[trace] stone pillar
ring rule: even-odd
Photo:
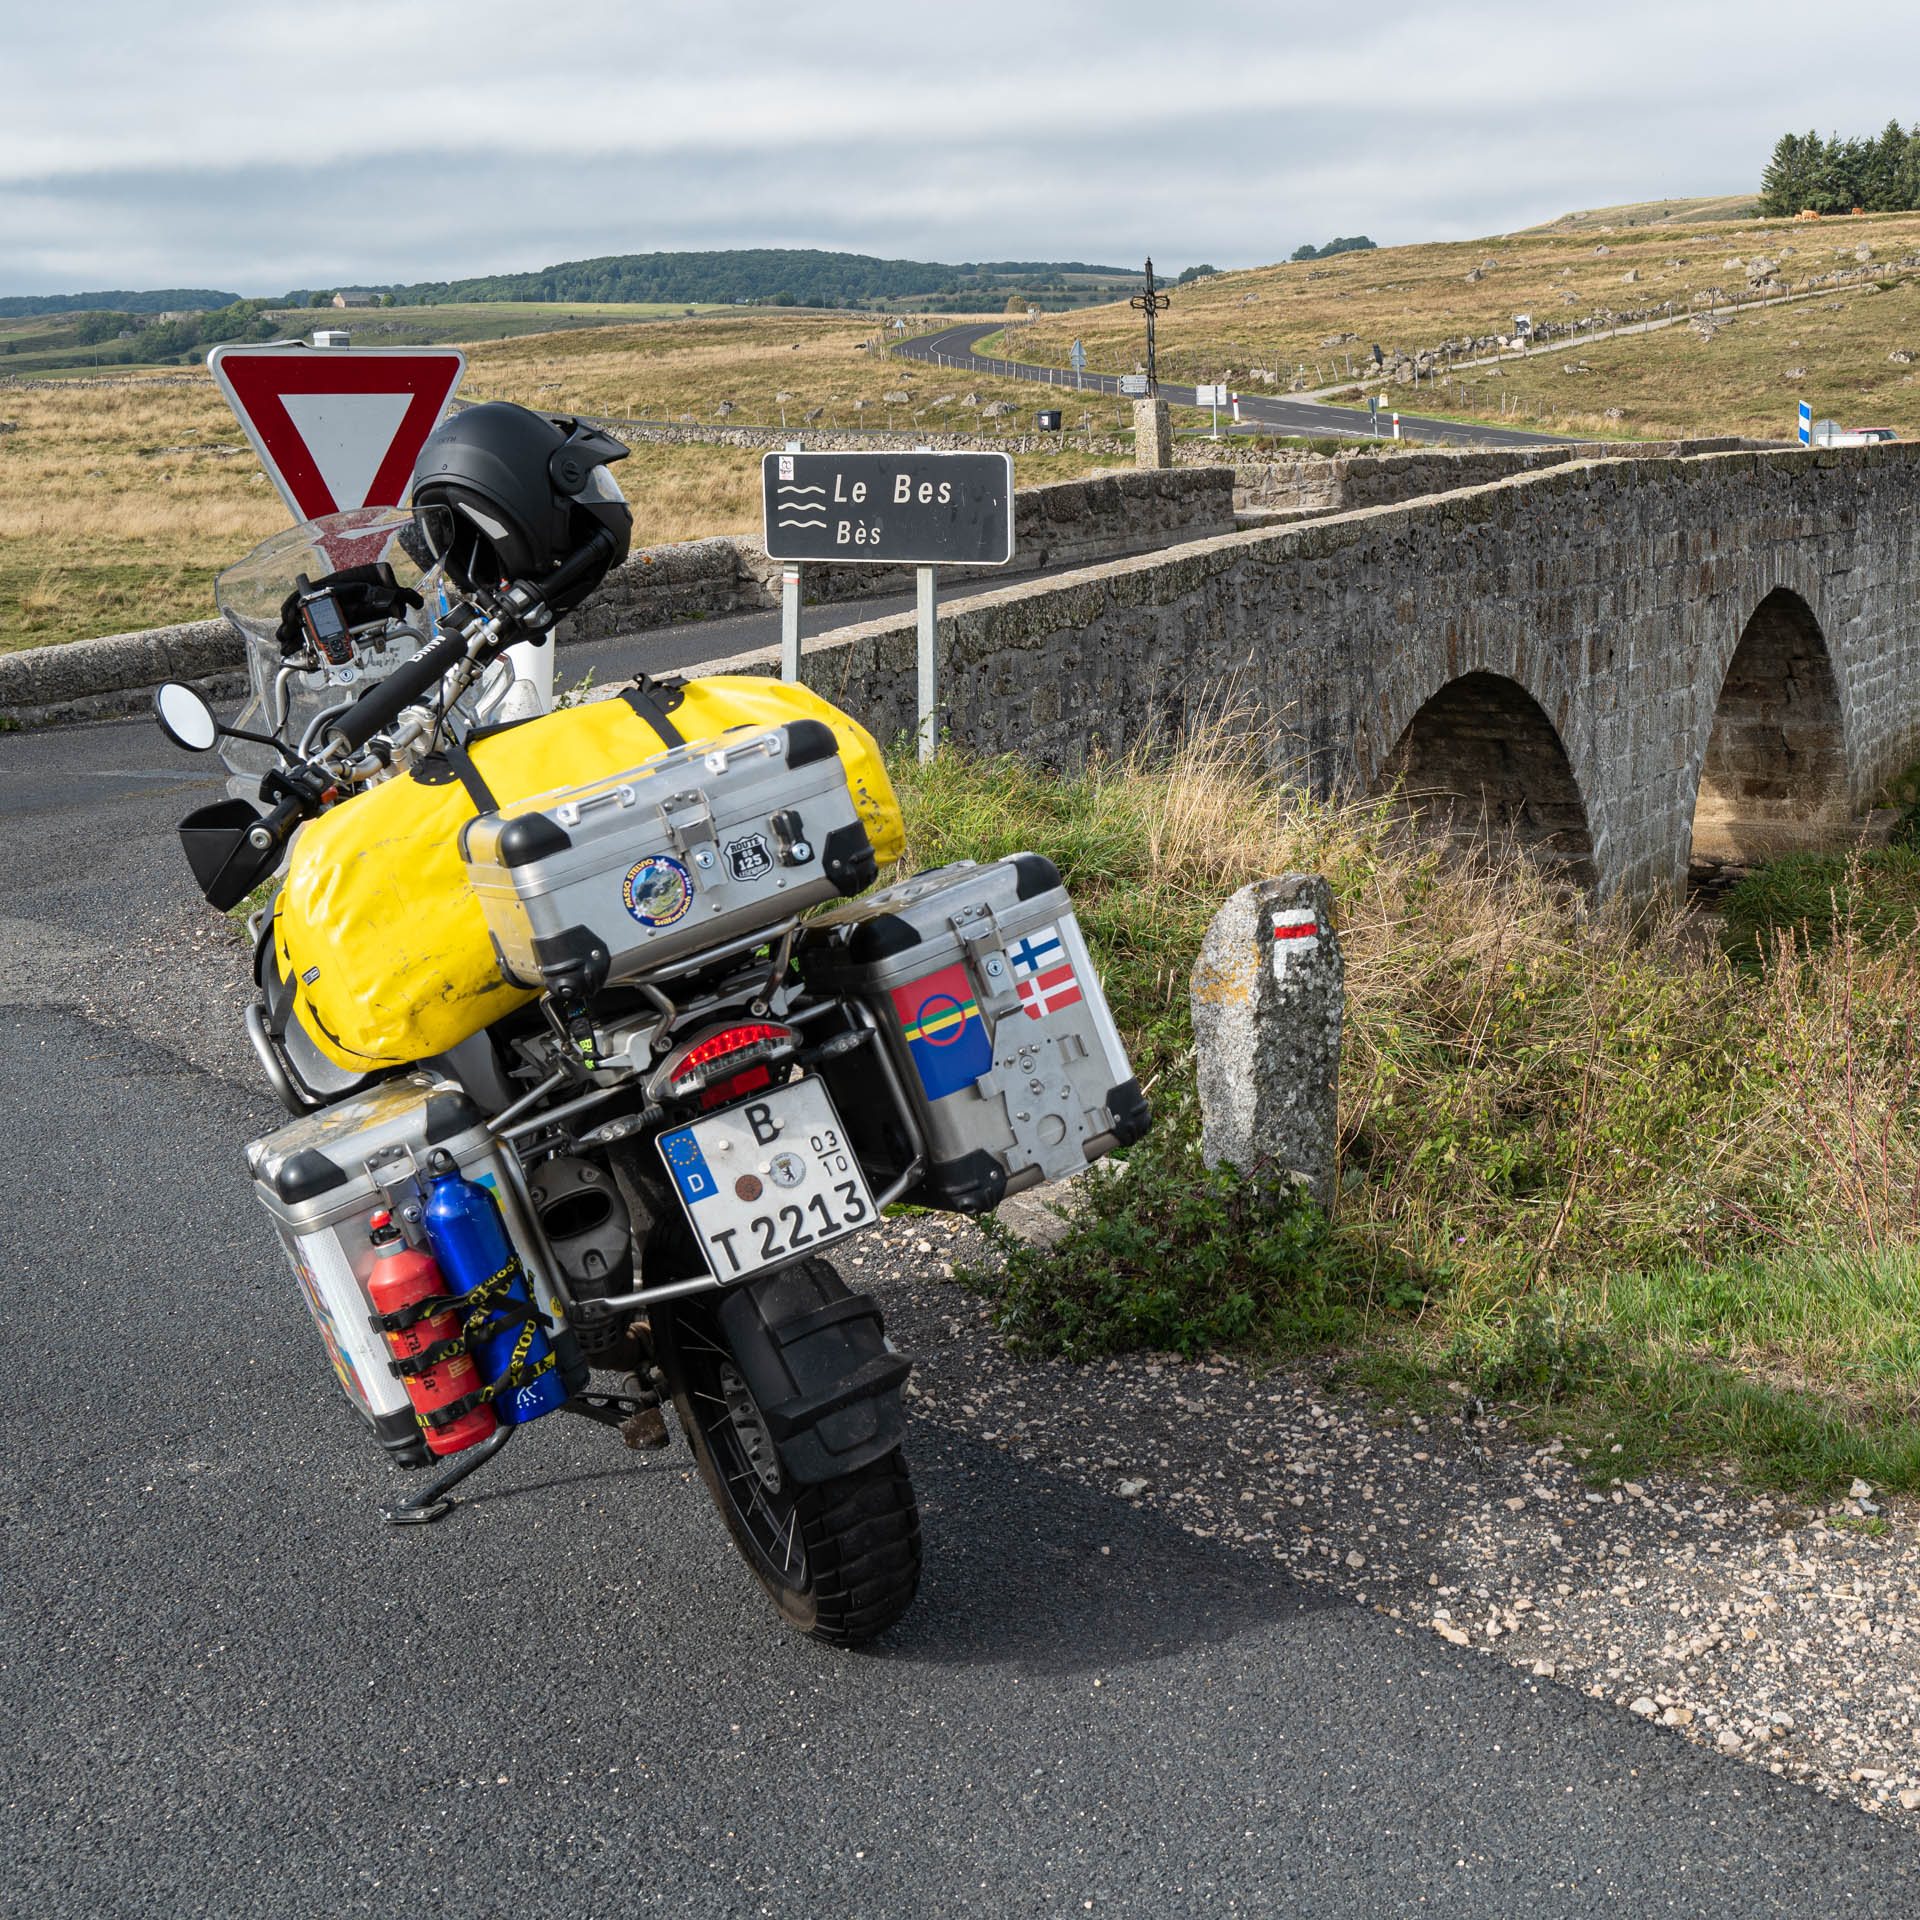
[[[1172,466],[1172,437],[1169,406],[1166,402],[1157,398],[1135,399],[1133,408],[1136,448],[1136,465],[1141,468],[1166,469]]]
[[[1226,1161],[1249,1173],[1267,1168],[1300,1177],[1323,1204],[1331,1201],[1337,1141],[1337,1085],[1344,997],[1342,952],[1331,928],[1331,894],[1323,877],[1291,873],[1251,884],[1235,893],[1212,921],[1190,984],[1201,1108],[1203,1157],[1210,1166]]]

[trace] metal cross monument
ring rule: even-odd
[[[1149,396],[1157,395],[1155,332],[1156,314],[1169,306],[1169,296],[1156,290],[1151,257],[1145,262],[1145,286],[1142,294],[1133,298],[1129,304],[1133,309],[1144,311],[1146,327],[1146,370],[1147,392]]]

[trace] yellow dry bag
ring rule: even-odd
[[[402,1065],[444,1051],[537,996],[502,979],[484,919],[457,848],[459,830],[479,812],[452,766],[435,759],[369,789],[303,827],[295,841],[273,929],[279,965],[294,986],[298,1016],[323,1053],[343,1069],[362,1073]],[[471,760],[498,806],[613,776],[663,752],[673,730],[690,746],[738,727],[766,727],[814,717],[835,732],[850,788],[882,867],[899,857],[905,843],[900,811],[876,743],[865,729],[806,687],[759,676],[718,676],[688,682],[668,708],[669,695],[616,696],[530,721],[469,743]],[[667,732],[653,723],[665,706]]]

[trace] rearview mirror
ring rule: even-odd
[[[215,746],[221,730],[212,709],[197,691],[185,684],[169,682],[156,689],[153,705],[157,724],[171,743],[184,750],[198,753],[210,750]]]

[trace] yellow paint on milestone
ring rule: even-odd
[[[299,834],[276,909],[275,934],[280,966],[294,984],[297,1014],[324,1055],[356,1073],[401,1065],[444,1051],[537,996],[505,982],[458,850],[459,831],[478,811],[457,780],[425,785],[410,773],[377,785],[306,826]],[[523,812],[568,790],[640,766],[667,745],[627,702],[616,698],[548,715],[474,744],[471,757],[505,814]],[[900,811],[876,743],[865,729],[805,687],[754,676],[720,676],[689,682],[670,719],[691,746],[738,726],[763,727],[814,717],[834,731],[852,794],[882,867],[899,857],[905,845]]]

